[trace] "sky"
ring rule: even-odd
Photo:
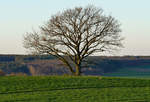
[[[119,56],[126,55],[132,55],[137,56],[139,55],[146,56],[150,55],[150,8],[149,3],[150,5],[150,0],[0,0],[0,54],[27,54],[25,49],[23,47],[23,36],[27,32],[31,32],[33,29],[38,30],[39,26],[44,24],[50,17],[60,11],[60,12],[69,8],[73,8],[79,6],[95,5],[95,6],[103,9],[104,10],[104,14],[108,15],[112,15],[114,17],[121,23],[121,28],[122,30],[121,35],[126,38],[123,42],[124,46],[120,51],[115,54]]]

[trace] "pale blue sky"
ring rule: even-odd
[[[150,12],[150,8],[149,3],[150,5],[150,0],[0,0],[0,54],[25,54],[26,49],[24,49],[22,44],[23,36],[26,32],[31,32],[33,28],[38,30],[38,26],[42,25],[44,23],[49,19],[51,15],[68,8],[72,8],[76,6],[85,6],[89,4],[92,4],[103,9],[105,14],[108,15],[110,14],[120,21],[122,30],[122,34],[126,39],[124,40],[124,44],[125,48],[122,49],[118,55],[150,55]]]

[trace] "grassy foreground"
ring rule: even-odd
[[[0,77],[0,102],[52,102],[150,102],[150,79],[140,79],[120,78],[100,77],[85,76],[79,77],[72,77],[66,76],[68,77],[60,76],[37,76],[39,77],[21,76],[16,77],[12,76],[8,76],[10,77]]]

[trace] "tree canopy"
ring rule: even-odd
[[[58,13],[55,15],[51,16],[47,23],[40,27],[40,32],[38,32],[34,31],[26,34],[24,38],[24,47],[37,54],[49,54],[57,57],[70,71],[73,75],[79,75],[81,74],[82,64],[85,58],[95,53],[115,50],[122,46],[121,40],[122,41],[123,40],[120,34],[121,31],[119,22],[113,17],[111,16],[107,16],[103,14],[103,10],[94,6],[88,6],[84,8],[82,7],[76,7],[72,9],[68,9]]]

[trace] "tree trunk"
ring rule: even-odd
[[[81,64],[80,63],[75,66],[76,69],[75,76],[80,76],[81,74]]]

